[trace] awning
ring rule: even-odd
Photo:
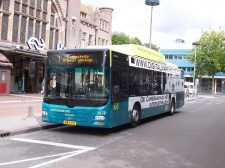
[[[0,53],[0,62],[9,63],[10,62],[4,54]]]
[[[13,67],[13,64],[12,63],[8,63],[0,62],[0,66],[8,66]]]
[[[40,51],[36,50],[31,50],[24,46],[21,46],[19,47],[15,45],[11,46],[8,44],[2,44],[1,42],[0,48],[0,52],[1,50],[8,54],[18,54],[24,57],[31,57],[42,58],[46,58],[47,56],[47,51],[45,50]]]
[[[11,63],[10,62],[6,56],[4,54],[0,53],[0,66],[8,66],[12,67],[14,65]]]

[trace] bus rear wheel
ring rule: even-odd
[[[171,104],[169,114],[169,115],[173,115],[175,110],[175,101],[173,100],[172,99]]]
[[[134,105],[131,116],[131,120],[130,127],[134,128],[135,127],[139,124],[140,120],[140,111],[137,105]]]

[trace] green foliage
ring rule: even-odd
[[[157,51],[161,50],[160,49],[160,47],[155,46],[157,45],[151,44],[151,49]],[[147,48],[150,48],[150,44],[148,43],[144,43],[143,46]]]
[[[129,44],[134,44],[139,45],[143,46],[142,45],[148,48],[149,48],[149,44],[145,43],[146,44],[142,44],[141,40],[137,37],[132,38],[128,35],[122,32],[113,32],[112,39],[112,44],[114,45]],[[159,47],[155,46],[157,45],[152,44],[151,47],[151,49],[158,51],[159,51]]]
[[[129,44],[137,44],[137,41],[136,40],[131,38],[126,34],[122,32],[114,32],[112,36],[112,44],[114,45]]]
[[[212,80],[214,83],[214,76],[215,76],[217,72],[225,72],[225,34],[224,30],[221,29],[217,31],[209,29],[208,31],[202,31],[202,34],[199,40],[200,45],[196,46],[191,51],[192,54],[187,58],[191,61],[190,62],[194,63],[195,51],[196,48],[196,76],[200,76],[207,75],[212,76]],[[214,87],[212,88],[212,92],[213,94]]]

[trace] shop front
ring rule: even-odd
[[[11,72],[8,78],[10,85],[9,93],[36,93],[40,92],[41,88],[41,84],[44,77],[45,66],[46,52],[45,50],[40,51],[40,50],[29,49],[25,46],[12,46],[8,45],[2,46],[2,43],[0,46],[0,50],[7,58],[12,65]]]
[[[0,54],[0,96],[3,95],[9,95],[10,87],[10,76],[12,65],[6,57],[6,56],[1,53]]]

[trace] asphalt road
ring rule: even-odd
[[[112,130],[87,128],[81,127],[72,127],[66,126],[58,128],[13,136],[0,139],[0,167],[9,168],[14,167],[19,168],[30,167],[34,168],[39,167],[45,167],[92,168],[113,168],[118,167],[141,168],[174,168],[221,168],[225,167],[225,124],[224,120],[225,116],[225,97],[210,97],[187,102],[184,107],[180,109],[172,116],[162,115],[145,120],[143,120],[141,125],[133,129],[123,126]]]

